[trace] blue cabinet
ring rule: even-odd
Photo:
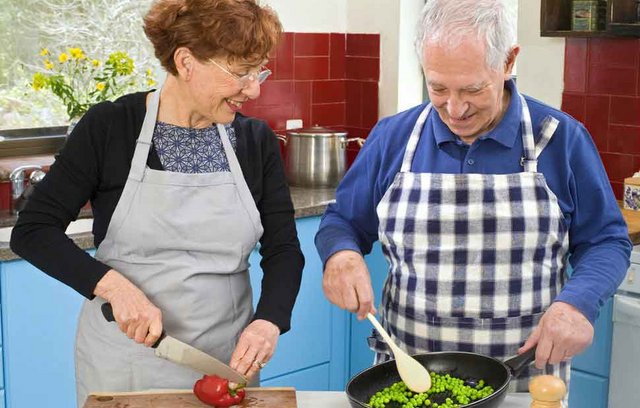
[[[4,381],[0,381],[4,386],[4,399],[0,394],[0,408],[20,408],[46,406],[50,408],[68,408],[76,405],[75,386],[74,349],[77,318],[84,298],[71,289],[46,275],[25,261],[17,260],[0,264],[0,303],[2,307],[2,350]],[[293,314],[291,331],[281,336],[275,355],[262,372],[263,386],[293,386],[300,390],[343,390],[348,374],[347,346],[349,314],[329,304],[322,292],[322,266],[313,244],[313,239],[319,223],[319,217],[297,219],[297,227],[306,262],[302,284]],[[260,293],[261,270],[259,265],[260,257],[256,250],[251,256],[251,279],[256,302]]]
[[[609,375],[611,355],[613,297],[604,304],[594,326],[595,334],[592,345],[584,352],[573,359],[572,366],[570,384],[569,407],[574,408],[588,407],[593,408],[607,408],[608,402]]]
[[[42,406],[43,402],[50,407],[72,407],[76,405],[74,363],[74,348],[76,324],[83,298],[76,292],[48,276],[24,261],[12,261],[1,264],[0,278],[1,286],[3,348],[5,397],[6,406],[16,408]]]

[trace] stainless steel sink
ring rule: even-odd
[[[93,223],[93,218],[85,218],[83,219],[79,219],[70,223],[70,224],[66,230],[67,235],[77,234],[91,231]],[[5,243],[10,241],[11,232],[13,227],[5,227],[0,229],[0,243],[3,242]]]
[[[52,154],[57,153],[64,143],[66,139],[67,126],[61,126],[57,127],[30,128],[22,129],[12,129],[0,130],[0,157],[9,157],[26,155],[47,154]]]

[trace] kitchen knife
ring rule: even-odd
[[[219,360],[196,348],[167,335],[165,331],[163,330],[158,340],[150,347],[154,348],[156,356],[178,364],[180,364],[207,375],[215,375],[239,384],[247,384],[247,378]],[[105,302],[101,307],[103,315],[107,321],[111,322],[115,321],[111,304]]]

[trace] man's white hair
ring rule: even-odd
[[[474,36],[485,43],[486,49],[486,63],[489,68],[496,70],[502,69],[511,50],[515,43],[516,34],[515,29],[516,16],[511,13],[503,0],[428,0],[424,6],[418,26],[416,41],[416,50],[422,63],[430,57],[424,54],[424,46],[428,43],[435,44],[450,49],[459,46],[464,38]]]

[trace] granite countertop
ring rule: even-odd
[[[295,218],[299,218],[322,215],[328,204],[334,201],[335,197],[335,189],[331,188],[311,188],[291,187],[291,194],[295,212]],[[640,244],[640,211],[621,209],[624,218],[627,223],[629,232],[629,236],[634,246]],[[70,235],[79,247],[83,249],[89,249],[94,248],[93,236],[90,232]],[[20,258],[10,250],[8,243],[0,241],[0,261],[6,261]],[[8,210],[0,211],[0,227],[10,227],[15,224],[17,217],[9,212]],[[85,208],[79,213],[79,218],[91,218],[91,208]]]
[[[291,194],[295,212],[295,218],[299,218],[322,215],[328,203],[334,201],[335,193],[335,188],[311,188],[291,187]],[[92,232],[73,234],[70,236],[79,247],[83,249],[91,249],[95,247]],[[0,241],[0,261],[7,261],[20,258],[10,250],[8,242],[4,242]],[[17,215],[11,214],[8,210],[0,211],[0,227],[10,227],[14,225],[17,219]],[[92,216],[91,209],[87,207],[82,209],[78,218],[89,218]]]

